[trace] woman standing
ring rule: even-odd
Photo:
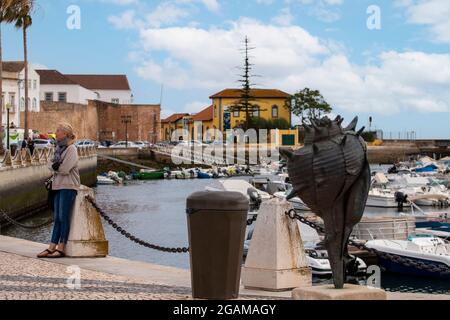
[[[49,167],[53,174],[52,190],[55,192],[54,199],[54,223],[50,247],[38,255],[39,258],[61,258],[65,256],[64,250],[67,243],[70,229],[70,222],[73,205],[77,195],[77,191],[80,186],[80,177],[78,167],[78,156],[77,147],[74,145],[75,137],[73,129],[71,125],[66,123],[61,123],[56,130],[56,148],[54,157]]]

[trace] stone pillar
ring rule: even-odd
[[[242,271],[242,283],[246,289],[253,289],[271,291],[286,291],[305,286],[311,286],[312,280],[312,274],[307,262],[303,244],[297,222],[292,220],[284,214],[293,207],[289,202],[278,199],[272,199],[262,203],[255,226],[245,265]]]
[[[81,186],[74,204],[71,220],[71,227],[69,235],[69,239],[65,250],[68,257],[105,257],[108,253],[108,241],[106,240],[100,215],[97,212],[85,198],[88,195],[94,198],[94,191],[86,186]]]

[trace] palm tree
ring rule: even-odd
[[[2,124],[3,102],[3,62],[2,37],[1,26],[3,22],[11,22],[7,21],[6,17],[10,16],[10,11],[12,8],[13,0],[2,0],[0,3],[0,153],[4,152],[4,148],[2,138],[3,131],[2,128]]]
[[[27,29],[32,25],[32,21],[31,12],[34,10],[35,0],[6,0],[11,2],[10,7],[6,16],[6,22],[15,22],[16,29],[22,29],[23,34],[24,54],[24,59],[25,77],[24,81],[25,93],[25,101],[24,124],[24,139],[26,140],[28,137],[28,117],[29,99],[28,68],[28,59],[27,36]]]

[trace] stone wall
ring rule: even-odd
[[[154,143],[160,140],[160,105],[120,105],[93,100],[90,100],[87,105],[68,103],[41,101],[41,112],[29,112],[29,127],[42,133],[53,133],[58,123],[63,122],[70,122],[75,129],[78,139],[106,140],[115,141],[126,140],[125,128],[125,124],[122,124],[122,116],[131,116],[131,124],[128,125],[128,139],[131,141],[146,140]],[[21,111],[21,123],[23,123],[24,113]]]
[[[68,122],[74,127],[76,136],[81,139],[83,138],[97,140],[98,122],[98,116],[96,106],[91,104],[86,105],[69,103],[51,102],[41,101],[41,112],[29,112],[29,128],[39,131],[41,133],[54,133],[59,122]],[[24,123],[24,112],[21,112],[21,123]]]
[[[135,104],[131,105],[120,105],[102,102],[100,101],[89,101],[97,107],[99,123],[99,139],[116,141],[121,140],[126,140],[126,130],[128,130],[128,140],[133,141],[148,141],[154,143],[160,140],[160,105],[139,105]],[[128,129],[122,122],[122,116],[131,116],[131,122],[128,126]]]

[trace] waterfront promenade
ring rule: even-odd
[[[63,299],[68,300],[191,300],[190,275],[188,270],[175,268],[111,257],[91,259],[60,259],[54,260],[48,259],[40,260],[35,258],[36,253],[45,248],[44,244],[37,243],[10,237],[0,236],[0,299],[49,300]],[[241,290],[240,300],[275,299],[290,299],[290,292],[281,293]],[[409,293],[388,293],[388,300],[450,300],[450,295],[413,294]],[[81,289],[72,289],[67,286],[67,279],[72,275],[68,271],[70,266],[79,266],[81,276]]]

